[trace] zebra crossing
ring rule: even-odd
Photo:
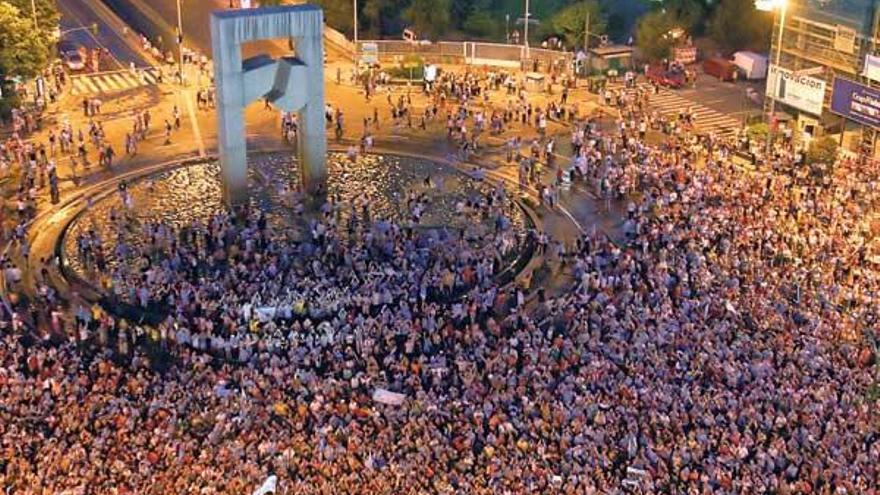
[[[733,135],[742,127],[742,121],[736,118],[718,111],[705,105],[690,100],[669,89],[661,88],[659,93],[654,94],[652,85],[648,83],[639,83],[638,88],[649,93],[649,106],[663,115],[677,117],[680,111],[691,110],[695,118],[695,125],[704,132],[713,132],[720,137],[725,137]],[[622,85],[609,85],[609,89],[626,92],[629,96],[633,96],[639,89],[635,88],[626,88]]]
[[[72,77],[72,87],[71,94],[76,95],[102,94],[125,91],[136,88],[158,84],[160,78],[158,69],[154,68],[133,71],[129,70],[80,75]]]

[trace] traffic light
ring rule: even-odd
[[[98,23],[95,22],[90,25],[90,29],[93,35],[94,34],[96,37],[99,33],[99,27]]]

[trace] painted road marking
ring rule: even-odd
[[[87,74],[72,77],[73,83],[71,93],[75,95],[79,95],[103,93],[122,91],[145,86],[149,86],[158,84],[157,69],[150,68],[144,71],[132,72],[128,70],[109,73]]]

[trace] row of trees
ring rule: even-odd
[[[631,35],[635,17],[640,16],[635,32],[638,44],[647,58],[666,58],[673,40],[663,36],[676,27],[692,35],[710,37],[721,50],[753,49],[760,50],[768,44],[772,16],[754,9],[754,0],[532,0],[530,8],[533,16],[542,22],[532,30],[534,38],[558,36],[570,47],[583,46],[585,18],[590,15],[590,32],[597,35],[607,33],[612,39],[625,40]],[[422,36],[452,38],[456,36],[500,40],[505,38],[506,30],[522,30],[517,20],[523,16],[524,0],[358,0],[359,27],[364,36],[380,37],[399,34],[404,27],[411,26]],[[353,0],[310,0],[324,7],[327,23],[349,34],[353,29]],[[285,0],[265,0],[264,2],[281,2]]]
[[[655,9],[641,18],[636,29],[636,41],[643,55],[651,59],[660,59],[668,56],[672,45],[678,41],[666,34],[675,29],[680,29],[689,34],[697,36],[704,35],[713,40],[721,51],[730,52],[737,50],[748,49],[762,51],[768,47],[773,15],[755,9],[754,0],[664,0],[656,5]]]
[[[522,17],[524,0],[359,0],[359,29],[366,36],[380,37],[399,34],[404,27],[412,27],[422,36],[436,38],[472,37],[497,40],[505,38],[507,30],[522,29],[516,20]],[[592,15],[591,29],[598,32],[606,30],[608,16],[604,6],[613,4],[614,0],[592,0],[582,1],[560,0],[533,0],[531,8],[533,17],[541,19],[541,24],[532,31],[537,36],[563,34],[567,41],[574,42],[577,36],[583,36],[584,14],[589,10]],[[353,29],[353,0],[310,0],[322,6],[328,23],[335,28],[350,33]],[[263,4],[283,3],[285,0],[265,0]],[[627,0],[638,3],[644,0]]]

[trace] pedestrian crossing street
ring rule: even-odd
[[[693,101],[683,97],[673,90],[661,88],[659,94],[654,94],[652,85],[648,83],[640,83],[637,87],[649,93],[649,106],[663,115],[677,117],[679,112],[691,109],[695,117],[696,127],[705,132],[713,132],[720,137],[728,137],[734,135],[742,126],[742,121],[736,118],[718,111],[707,106]],[[632,97],[637,92],[637,88],[624,88],[623,84],[609,85],[608,88],[617,91],[622,90]]]
[[[133,71],[129,70],[80,75],[72,77],[72,95],[79,95],[103,94],[123,91],[146,86],[157,85],[159,69],[153,68]]]

